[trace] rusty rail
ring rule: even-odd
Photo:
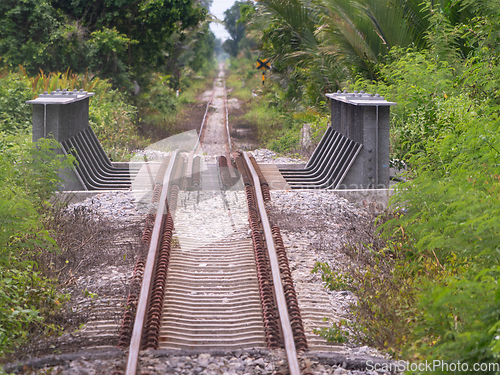
[[[232,150],[231,139],[230,135],[228,118],[228,114],[227,97],[226,86],[225,81],[225,77],[223,77],[224,98],[225,114],[225,125],[226,127],[227,139],[228,150],[231,154]]]
[[[284,291],[292,328],[296,349],[300,351],[304,351],[308,349],[307,341],[298,303],[288,259],[280,231],[278,226],[274,225],[271,229],[279,262],[279,266],[283,284]]]
[[[256,172],[258,176],[263,196],[265,202],[267,202],[271,200],[269,185],[263,174],[256,161],[254,157],[253,156],[249,158],[252,164],[252,165]]]
[[[213,85],[212,94],[210,100],[207,104],[205,112],[200,129],[199,136],[195,146],[194,145],[193,151],[197,152],[198,149],[201,143],[201,141],[203,133],[203,129],[206,122],[207,117],[210,106],[212,104],[215,92],[215,86],[217,78],[214,81]]]
[[[119,332],[118,347],[123,349],[129,346],[137,307],[146,260],[145,248],[149,247],[155,218],[155,214],[154,209],[151,209],[146,218],[145,224],[141,241],[141,251],[135,265],[129,293],[127,299],[126,307]],[[167,157],[162,163],[155,179],[153,194],[150,202],[154,205],[158,204],[163,186],[163,180],[171,157]]]
[[[178,151],[174,151],[171,155],[165,176],[163,180],[163,187],[159,201],[157,212],[153,228],[148,254],[144,271],[135,320],[130,344],[126,370],[125,375],[135,375],[137,368],[144,324],[145,323],[151,285],[159,246],[161,238],[161,233],[166,215],[167,209],[167,196],[172,175]]]
[[[242,157],[238,155],[236,162],[245,183],[245,193],[247,200],[249,220],[253,245],[260,295],[267,346],[271,349],[281,348],[282,344],[279,325],[275,308],[276,303],[274,296],[274,291],[269,260],[267,254],[262,235],[260,221],[260,216],[258,213],[254,188],[252,181],[249,177],[249,172],[245,165]]]
[[[282,329],[285,348],[289,367],[290,375],[300,375],[300,368],[297,355],[294,338],[283,287],[280,272],[279,262],[274,244],[272,232],[271,228],[265,207],[264,200],[261,189],[257,188],[255,190],[259,212],[266,242],[271,269],[276,300],[278,307],[279,315]],[[250,172],[254,187],[260,186],[260,182],[257,174],[251,162],[247,153],[243,151],[243,156],[246,162],[246,166]]]

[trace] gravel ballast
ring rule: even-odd
[[[110,243],[108,252],[123,261],[103,267],[89,261],[89,266],[82,268],[80,275],[74,275],[73,282],[64,289],[73,295],[71,309],[80,328],[54,340],[38,341],[30,356],[42,356],[52,352],[60,355],[60,361],[31,360],[32,366],[42,368],[36,374],[94,374],[109,373],[124,366],[125,354],[114,349],[120,314],[110,312],[108,318],[114,322],[109,332],[115,330],[113,335],[96,343],[85,332],[105,304],[111,302],[122,310],[127,290],[126,285],[130,279],[135,256],[139,250],[138,240],[134,241],[131,236],[139,236],[148,206],[136,201],[134,192],[124,191],[99,194],[82,202],[70,205],[66,210],[69,218],[76,211],[90,211],[98,223],[108,225],[122,241],[114,239],[116,246]],[[318,274],[310,273],[316,262],[328,262],[333,269],[341,271],[346,258],[340,250],[344,243],[357,231],[373,226],[374,217],[362,209],[354,206],[331,191],[271,191],[272,199],[268,206],[271,222],[280,226],[301,308],[308,308],[308,295],[320,295],[330,323],[348,318],[349,305],[355,302],[354,296],[348,291],[328,291]],[[140,364],[142,372],[152,374],[286,374],[286,361],[282,351],[267,351],[212,353],[187,353],[167,351],[143,352]],[[309,352],[304,355],[301,363],[309,368],[316,374],[378,374],[366,369],[366,360],[383,363],[388,360],[375,350],[367,347],[358,348],[347,345],[333,345],[330,353]],[[272,151],[260,149],[253,152],[258,162],[287,163],[303,163],[303,160],[277,157]],[[120,231],[131,224],[135,227],[128,240]],[[87,354],[100,347],[102,351],[99,356]],[[306,328],[312,330],[316,323],[312,320],[306,323]],[[79,354],[82,348],[91,351]],[[211,204],[209,199],[202,204]]]

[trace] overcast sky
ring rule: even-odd
[[[210,13],[217,17],[219,20],[223,21],[224,17],[224,11],[230,8],[234,4],[235,0],[214,0],[210,8]],[[213,22],[209,25],[211,29],[217,38],[219,38],[223,41],[229,37],[229,35],[225,29],[223,25],[217,24]]]

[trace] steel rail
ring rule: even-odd
[[[321,156],[325,151],[325,149],[328,149],[331,142],[331,138],[335,135],[335,131],[329,126],[323,135],[320,142],[314,151],[305,167],[301,169],[293,169],[279,168],[280,172],[284,175],[289,173],[293,174],[297,172],[308,173],[312,171],[316,170],[322,159]]]
[[[146,262],[137,309],[132,335],[129,348],[126,371],[125,375],[136,375],[140,349],[143,329],[149,300],[149,295],[151,287],[158,249],[161,238],[161,231],[168,207],[167,202],[168,191],[171,178],[177,155],[177,150],[171,154],[168,167],[164,178],[162,191],[158,205],[157,212],[154,224],[151,241]]]
[[[349,163],[338,180],[336,184],[335,185],[335,180],[329,187],[328,185],[327,189],[336,189],[340,186],[350,169],[352,165],[356,159],[363,146],[361,143],[355,150],[355,152]]]
[[[293,334],[288,312],[281,279],[279,265],[270,224],[265,207],[264,200],[258,176],[246,152],[242,152],[247,165],[247,167],[252,176],[253,182],[255,188],[256,198],[262,225],[270,262],[274,287],[277,305],[282,329],[285,348],[289,367],[290,375],[300,375],[300,367],[298,361]]]
[[[227,96],[225,80],[225,78],[223,75],[224,98],[225,114],[225,121],[227,136],[227,142],[230,154],[232,151],[231,140],[229,128],[228,115]]]
[[[331,157],[336,151],[337,146],[342,137],[340,133],[332,131],[332,133],[323,147],[323,149],[317,158],[320,158],[314,166],[309,169],[300,169],[293,171],[280,171],[285,179],[290,178],[303,176],[308,178],[313,177],[319,176],[323,172]]]
[[[212,93],[210,100],[207,104],[205,112],[200,129],[199,136],[197,140],[196,144],[192,150],[196,152],[199,146],[200,146],[201,140],[203,133],[204,126],[206,122],[208,111],[213,100],[215,92],[215,87],[216,81],[218,77],[214,80],[213,86]]]

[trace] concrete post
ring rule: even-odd
[[[74,136],[89,126],[89,99],[95,93],[89,93],[82,90],[76,91],[58,90],[49,93],[45,92],[35,99],[26,102],[33,105],[33,130],[32,135],[34,143],[41,138],[53,137],[57,142],[63,142]],[[86,190],[85,186],[79,179],[74,170],[68,170],[61,173],[64,183],[64,190]]]
[[[386,100],[378,94],[373,95],[355,91],[351,93],[338,91],[334,94],[326,94],[331,100],[331,124],[332,128],[348,138],[362,144],[362,148],[343,181],[340,187],[347,189],[389,188],[389,154],[390,106],[397,104]]]

